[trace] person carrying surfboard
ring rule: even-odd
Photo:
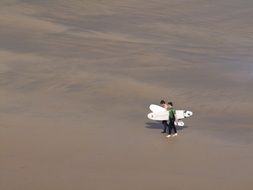
[[[162,132],[160,133],[166,133],[168,128],[169,128],[169,124],[168,126],[167,120],[163,120],[162,123],[163,127],[164,127]],[[161,99],[160,104],[164,109],[168,110],[168,106],[164,100],[162,100]]]
[[[172,129],[174,130],[174,134],[172,136],[174,136],[172,137],[177,136],[177,131],[175,125],[175,121],[177,120],[176,115],[176,111],[174,107],[173,109],[173,103],[171,102],[168,103],[169,119],[169,125],[168,123],[169,132],[167,136],[166,136],[167,138],[171,137],[171,135]]]

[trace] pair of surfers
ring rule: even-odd
[[[175,121],[177,120],[176,115],[176,111],[173,107],[173,103],[172,102],[168,102],[166,105],[166,102],[163,100],[161,100],[160,103],[161,106],[167,110],[168,110],[169,114],[169,119],[168,117],[169,123],[168,125],[167,120],[163,120],[162,123],[164,128],[162,132],[162,133],[166,133],[168,128],[168,135],[166,136],[167,138],[171,137],[171,135],[172,129],[174,130],[174,134],[172,136],[177,136],[177,131],[175,125]]]

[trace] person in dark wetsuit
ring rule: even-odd
[[[166,133],[168,128],[169,128],[169,126],[167,122],[167,120],[163,120],[162,123],[163,127],[164,127],[162,132],[160,133]],[[161,99],[160,104],[161,106],[167,110],[168,108],[168,106],[163,99],[162,101]]]
[[[169,127],[169,132],[167,136],[165,136],[169,138],[170,136],[171,138],[171,133],[172,129],[174,130],[174,134],[172,136],[174,136],[172,137],[177,136],[177,131],[175,125],[175,121],[177,120],[176,115],[176,111],[174,107],[173,109],[173,103],[171,102],[168,103],[169,111],[168,109],[169,113],[169,125],[168,129]]]

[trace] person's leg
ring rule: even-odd
[[[168,125],[166,120],[163,120],[162,123],[164,128],[163,129],[162,133],[166,133],[166,130]]]
[[[168,125],[169,131],[167,137],[166,135],[167,138],[171,137],[171,134],[172,126],[170,121]]]
[[[170,120],[168,127],[169,129],[169,133],[167,134],[171,135],[172,128],[172,124]]]
[[[177,131],[176,127],[174,123],[174,120],[172,123],[172,127],[174,130],[174,135],[172,136],[177,136]]]
[[[175,124],[174,123],[174,121],[172,126],[174,130],[175,135],[177,132],[177,130]]]
[[[169,127],[167,119],[165,123],[166,127],[166,133],[167,131],[167,130]]]

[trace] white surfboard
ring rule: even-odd
[[[166,111],[166,109],[160,106],[153,104],[152,103],[149,107],[149,109],[153,112],[161,112]]]
[[[193,113],[192,111],[184,110],[176,110],[176,113],[177,119],[181,119],[190,117],[194,114]],[[157,113],[168,112],[166,109],[160,106],[153,104],[152,103],[149,107],[150,109],[153,113]],[[169,120],[167,119],[169,118],[165,119],[165,120]]]
[[[169,118],[169,112],[168,111],[166,112],[160,112],[156,113],[152,112],[147,115],[148,118],[152,120],[156,120],[161,121],[170,119]]]
[[[175,122],[175,125],[180,126],[184,126],[184,122],[182,120],[178,120],[178,122]]]
[[[147,117],[152,120],[159,121],[168,120],[169,116],[168,110],[167,112],[151,113],[148,114]],[[178,119],[177,123],[176,120],[174,124],[178,126],[184,126],[184,122],[180,119]]]
[[[154,120],[168,120],[169,116],[169,112],[167,111],[163,111],[165,112],[155,112],[157,113],[152,112],[148,114],[148,118]],[[191,111],[181,110],[176,110],[176,116],[178,120],[186,118],[192,116],[192,112]]]

